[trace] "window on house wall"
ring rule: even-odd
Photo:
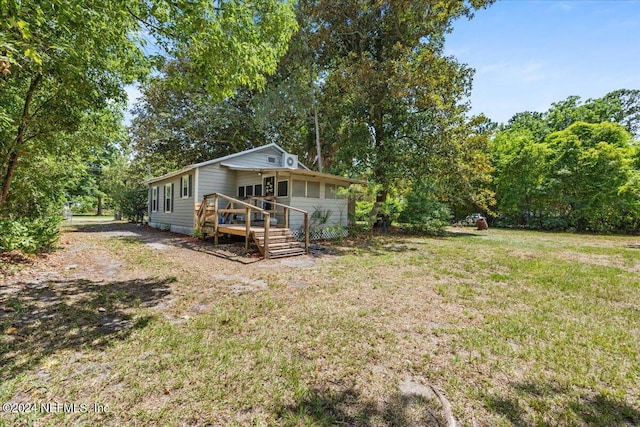
[[[181,177],[181,197],[183,198],[187,198],[192,197],[192,176],[190,173],[189,175],[185,175]]]
[[[292,183],[292,197],[306,197],[306,183],[305,181],[297,180],[293,180]]]
[[[336,190],[337,186],[333,184],[326,184],[325,187],[325,199],[336,199]]]
[[[167,212],[172,212],[173,210],[173,192],[174,184],[166,184],[164,190],[165,194],[164,201],[165,201],[164,206],[164,211]]]
[[[319,182],[315,182],[307,181],[307,198],[320,198],[320,184]]]
[[[248,185],[245,190],[245,194],[248,198],[248,196],[253,196],[253,187],[252,185]]]
[[[158,210],[159,190],[158,186],[154,186],[152,187],[151,208],[152,212],[157,212]]]
[[[245,187],[243,186],[239,186],[238,189],[238,197],[240,198],[244,198],[245,196]]]
[[[278,181],[277,188],[277,197],[287,197],[288,195],[288,181]]]
[[[262,184],[258,184],[254,186],[254,195],[257,196],[262,196]]]

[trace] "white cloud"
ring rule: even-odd
[[[576,5],[574,1],[561,1],[559,2],[554,2],[552,5],[551,9],[554,10],[570,11],[574,9]]]

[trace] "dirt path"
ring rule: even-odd
[[[25,262],[18,271],[0,277],[0,341],[6,351],[0,351],[0,366],[8,367],[0,375],[0,379],[12,377],[36,365],[47,356],[63,349],[77,350],[89,345],[95,348],[114,338],[124,338],[147,321],[133,315],[137,307],[149,307],[154,313],[178,324],[209,310],[224,296],[264,291],[279,284],[281,273],[293,269],[312,269],[321,261],[319,257],[306,256],[292,259],[258,261],[256,257],[241,256],[242,245],[222,245],[215,249],[211,242],[202,242],[194,238],[122,222],[86,220],[65,227],[57,251]],[[306,286],[293,280],[280,285],[294,287]]]

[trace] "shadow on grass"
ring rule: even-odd
[[[579,419],[586,425],[599,427],[640,425],[640,410],[624,402],[614,400],[601,393],[593,395],[583,395],[573,399],[562,409],[568,419]],[[515,396],[511,399],[500,396],[488,396],[484,398],[489,409],[503,416],[516,426],[529,426],[534,423],[527,416],[528,408],[520,402],[526,401],[533,402],[552,398],[557,395],[571,393],[568,389],[554,384],[525,382],[513,384],[512,387],[519,397]]]
[[[448,425],[442,415],[439,402],[416,394],[406,394],[396,393],[389,400],[382,404],[367,399],[354,390],[334,391],[319,389],[312,389],[304,397],[294,404],[277,409],[276,414],[282,424],[286,426],[311,425],[318,426],[333,426],[337,425],[362,426],[384,425],[389,426],[437,426]]]
[[[158,249],[168,247],[181,248],[203,253],[243,264],[250,264],[258,261],[262,258],[252,241],[250,253],[246,253],[244,249],[244,238],[237,236],[226,237],[222,235],[219,240],[219,246],[215,247],[212,238],[202,240],[195,237],[154,228],[145,225],[120,222],[98,222],[94,223],[87,223],[73,224],[68,228],[68,232],[103,233],[109,237],[129,242],[153,245]]]
[[[381,256],[393,253],[400,253],[421,251],[418,246],[429,245],[429,241],[463,237],[472,238],[483,236],[482,231],[477,234],[465,232],[445,232],[440,235],[434,235],[414,233],[363,234],[349,238],[337,243],[330,243],[334,254],[341,255],[353,254],[355,250],[364,252],[374,256]]]
[[[107,232],[130,232],[138,233],[147,227],[141,224],[137,224],[119,221],[115,221],[106,219],[102,221],[88,222],[64,222],[63,227],[66,232],[84,232],[89,233],[96,232],[94,233]]]
[[[176,279],[147,279],[110,282],[94,282],[86,280],[60,281],[44,281],[36,283],[19,283],[0,291],[0,365],[2,369],[0,378],[5,380],[16,376],[38,363],[41,359],[61,349],[102,348],[127,337],[133,330],[143,328],[152,320],[152,316],[134,317],[131,312],[131,308],[156,305],[170,293],[168,284]]]

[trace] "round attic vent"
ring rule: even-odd
[[[286,160],[286,162],[287,166],[292,167],[294,164],[294,159],[292,157],[288,157]]]

